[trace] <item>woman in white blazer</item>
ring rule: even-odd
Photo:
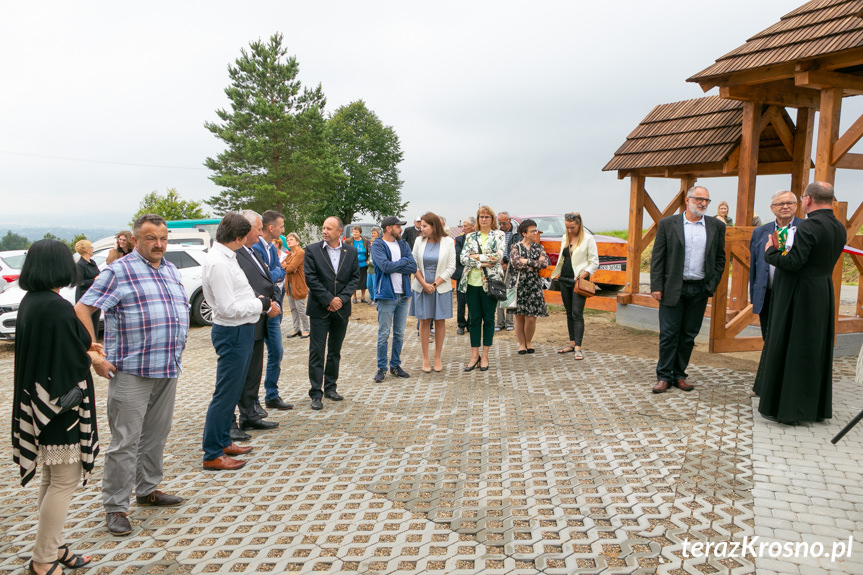
[[[420,339],[423,356],[423,372],[428,373],[433,370],[429,355],[429,337],[431,322],[434,321],[435,351],[433,366],[434,371],[439,372],[443,369],[441,356],[445,335],[445,320],[453,317],[452,292],[451,277],[456,269],[454,240],[445,234],[441,218],[430,211],[421,217],[421,236],[414,242],[413,255],[417,265],[417,271],[413,276],[411,283],[412,294],[409,313],[420,321]]]

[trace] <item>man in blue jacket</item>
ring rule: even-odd
[[[402,369],[400,355],[402,347],[411,294],[410,275],[418,270],[410,246],[401,236],[401,231],[406,222],[392,216],[383,219],[381,225],[384,234],[371,245],[371,254],[376,271],[375,278],[375,299],[377,303],[379,327],[378,331],[377,354],[378,371],[374,377],[375,382],[382,382],[386,376],[389,333],[393,332],[392,352],[390,363],[390,373],[401,378],[408,378],[409,374]]]
[[[286,276],[285,272],[281,266],[276,248],[272,242],[284,232],[284,215],[273,210],[267,210],[262,215],[262,235],[252,247],[260,255],[267,266],[270,277],[276,286],[275,291],[276,300],[281,309],[283,300],[283,282]],[[267,360],[266,375],[264,380],[265,394],[265,405],[269,408],[280,410],[287,410],[292,409],[292,405],[283,401],[279,396],[278,383],[280,372],[280,366],[283,355],[283,347],[281,331],[282,313],[267,321],[267,330],[265,336],[265,342],[267,350]]]
[[[750,301],[753,307],[753,313],[759,314],[762,337],[766,343],[771,293],[775,268],[766,261],[764,255],[764,248],[768,236],[780,228],[790,226],[795,227],[804,221],[794,215],[798,204],[796,195],[790,191],[785,190],[774,193],[771,202],[771,210],[776,217],[775,221],[758,227],[753,231],[750,242]]]

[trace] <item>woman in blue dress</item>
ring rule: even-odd
[[[441,355],[446,332],[445,320],[452,318],[453,314],[451,277],[455,270],[455,245],[453,239],[445,234],[441,218],[430,211],[421,217],[421,236],[414,242],[413,255],[417,263],[417,270],[411,283],[412,294],[409,313],[420,321],[420,339],[423,356],[423,372],[428,373],[432,371],[432,363],[429,356],[429,337],[431,322],[434,321],[435,349],[433,364],[434,371],[439,372],[443,369]]]

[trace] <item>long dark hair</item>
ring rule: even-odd
[[[19,286],[26,291],[46,291],[72,285],[78,283],[78,271],[70,250],[67,245],[59,241],[51,239],[44,239],[33,243],[27,252],[19,279]]]

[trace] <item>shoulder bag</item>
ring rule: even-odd
[[[487,282],[487,293],[490,298],[497,301],[504,301],[507,297],[507,290],[505,284],[502,280],[492,278],[488,275],[487,268],[483,267],[482,270]],[[476,239],[481,255],[483,254],[482,247],[479,242],[479,236],[477,235]]]
[[[595,284],[586,279],[582,278],[578,278],[575,283],[574,290],[575,293],[584,297],[587,298],[591,297],[595,295]]]

